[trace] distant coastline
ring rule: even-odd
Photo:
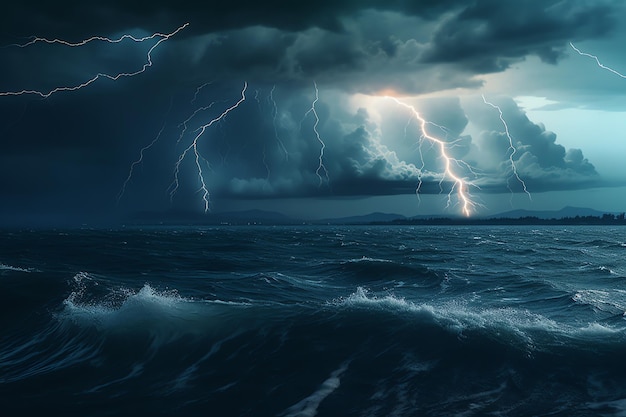
[[[408,217],[385,213],[374,213],[363,216],[310,220],[292,218],[278,213],[258,211],[249,211],[215,214],[169,213],[165,215],[153,213],[139,216],[126,223],[127,225],[182,226],[230,226],[265,225],[269,226],[280,225],[380,225],[392,226],[413,225],[452,225],[456,226],[469,225],[610,225],[614,226],[626,225],[625,213],[608,213],[581,215],[542,217],[538,215],[508,216],[507,213],[490,217],[453,217],[431,216]]]
[[[626,225],[626,221],[624,217],[624,212],[618,215],[608,214],[600,216],[580,216],[556,218],[545,219],[534,216],[528,216],[516,218],[501,217],[493,218],[416,218],[398,219],[391,221],[362,223],[360,224],[379,225]]]

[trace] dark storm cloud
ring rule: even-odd
[[[152,141],[164,125],[162,137],[137,168],[120,203],[121,209],[162,209],[170,207],[168,188],[172,182],[175,162],[199,126],[235,102],[245,80],[250,83],[246,102],[199,140],[203,170],[212,198],[233,197],[241,199],[412,193],[421,180],[423,193],[447,192],[451,185],[441,174],[441,162],[432,148],[425,147],[423,163],[417,151],[417,138],[405,138],[406,115],[395,119],[397,126],[391,130],[370,111],[346,106],[348,92],[377,92],[389,88],[408,93],[430,92],[459,87],[480,87],[480,75],[502,70],[532,54],[554,64],[567,41],[600,37],[616,25],[610,2],[421,0],[283,1],[196,2],[186,1],[23,1],[6,4],[0,16],[0,42],[4,45],[24,41],[24,36],[35,35],[79,40],[94,35],[118,36],[122,33],[169,33],[187,21],[191,25],[153,51],[153,66],[140,76],[113,81],[101,80],[78,92],[57,94],[44,101],[32,96],[0,98],[2,151],[0,155],[0,212],[23,207],[71,213],[95,207],[113,210],[115,199],[141,149]],[[0,48],[5,65],[0,66],[0,91],[17,91],[27,88],[49,89],[59,85],[75,85],[101,72],[135,71],[146,63],[148,44],[123,44],[114,46],[102,44],[76,49],[44,45],[24,49]],[[505,191],[511,174],[500,121],[480,102],[473,105],[481,110],[472,112],[459,103],[458,98],[424,101],[423,115],[448,129],[448,139],[459,141],[451,153],[475,163],[485,191]],[[534,190],[578,188],[597,180],[595,169],[580,150],[563,148],[552,133],[529,121],[513,101],[500,102],[509,115],[518,147],[516,158],[520,172]],[[172,201],[175,208],[200,207],[199,182],[193,157],[189,154],[181,166],[180,189]],[[310,108],[314,97],[313,80],[320,86],[319,131],[326,145],[324,159],[330,181],[316,174],[321,146],[314,134]],[[180,144],[175,143],[181,132],[181,125],[194,111],[215,101],[216,105],[193,120]],[[463,131],[473,122],[484,132],[472,138]],[[195,104],[190,102],[198,86],[208,81],[215,82],[200,93]],[[276,109],[268,97],[274,84]]]
[[[521,191],[521,185],[514,177],[513,168],[508,158],[511,154],[519,175],[531,190],[540,191],[567,189],[581,189],[600,184],[600,178],[593,164],[585,157],[581,149],[567,149],[557,142],[557,135],[544,127],[529,120],[525,113],[511,98],[499,97],[492,101],[501,108],[510,132],[515,151],[510,148],[509,139],[505,133],[497,112],[485,105],[481,106],[478,98],[466,107],[471,121],[482,131],[475,141],[477,146],[469,156],[480,167],[484,167],[485,172],[491,171],[492,180],[487,175],[482,181],[486,189],[501,191],[502,179],[509,178],[509,184],[517,191]]]
[[[329,183],[321,170],[322,182],[317,175],[321,145],[315,137],[312,116],[304,117],[312,101],[312,89],[276,93],[279,110],[275,119],[276,131],[272,125],[272,107],[266,89],[257,93],[258,102],[250,98],[235,116],[219,129],[203,137],[201,149],[213,168],[208,176],[213,196],[249,199],[341,195],[387,195],[412,193],[421,181],[420,192],[427,194],[447,193],[453,184],[442,173],[442,161],[437,149],[426,140],[422,141],[422,152],[418,152],[420,134],[417,125],[407,125],[407,116],[390,106],[385,111],[395,113],[398,118],[384,125],[379,125],[364,107],[348,114],[335,93],[320,100],[316,106],[320,121],[318,129],[325,144],[323,162],[329,173]],[[428,119],[453,128],[443,131],[431,124],[432,134],[455,144],[449,151],[450,155],[470,163],[474,172],[462,164],[453,167],[456,173],[475,183],[485,192],[522,192],[522,187],[515,178],[509,158],[511,150],[502,125],[494,109],[477,100],[464,108],[458,98],[420,100],[420,105]],[[518,173],[532,192],[567,189],[579,189],[602,184],[596,170],[579,149],[567,149],[558,143],[555,134],[529,120],[513,100],[503,97],[496,99],[506,117],[516,150],[513,158]],[[475,138],[463,133],[469,122],[481,130]],[[289,154],[283,154],[282,145]]]
[[[370,122],[366,109],[358,109],[354,115],[321,99],[315,106],[320,119],[317,128],[325,145],[323,163],[328,171],[328,182],[323,169],[319,170],[319,157],[322,145],[317,138],[313,129],[315,120],[310,110],[314,92],[312,85],[308,90],[294,91],[274,91],[278,111],[274,113],[273,103],[269,100],[269,88],[249,92],[249,99],[217,129],[208,133],[201,138],[200,151],[214,169],[206,175],[213,195],[217,197],[232,197],[248,199],[340,195],[387,195],[414,191],[419,181],[420,171],[412,164],[402,161],[397,154],[380,143],[369,130],[377,127]]]
[[[92,1],[64,0],[53,2],[42,0],[27,0],[7,4],[1,21],[5,35],[28,36],[38,29],[78,34],[91,34],[95,31],[117,31],[139,26],[153,30],[161,30],[160,24],[178,25],[183,21],[190,21],[193,25],[188,34],[213,33],[219,31],[261,25],[291,31],[297,31],[313,27],[318,27],[334,31],[343,30],[341,18],[355,14],[362,10],[371,9],[398,11],[434,19],[450,8],[463,3],[458,0],[425,0],[413,2],[398,0],[383,1],[369,0],[356,0],[346,1],[322,0],[311,2],[297,2],[289,0],[267,1],[244,0],[229,2],[207,1],[203,2],[186,0],[174,2],[164,0],[142,1]],[[21,17],[16,22],[15,16]]]
[[[426,62],[443,62],[462,63],[476,72],[482,73],[502,71],[515,61],[532,54],[537,55],[542,61],[554,64],[562,55],[567,42],[576,38],[591,38],[605,35],[616,23],[617,17],[609,6],[603,3],[550,1],[541,0],[508,2],[495,0],[485,0],[472,3],[461,12],[445,20],[435,33],[429,46],[423,55]]]
[[[308,2],[276,1],[201,2],[131,1],[82,2],[65,0],[58,2],[28,1],[9,4],[2,16],[2,30],[7,43],[15,42],[19,36],[39,35],[76,37],[116,33],[133,29],[168,32],[188,21],[191,25],[169,42],[176,43],[175,68],[188,74],[203,74],[210,77],[243,77],[274,82],[281,80],[312,80],[349,90],[370,92],[390,87],[409,92],[420,92],[459,87],[474,87],[480,84],[472,75],[502,71],[528,55],[537,55],[547,62],[556,63],[568,41],[597,37],[607,33],[618,22],[608,2],[538,0],[515,2],[484,0],[469,2],[462,0],[434,1],[322,1]]]

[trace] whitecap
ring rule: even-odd
[[[29,273],[37,270],[30,268],[23,268],[0,263],[0,271],[7,271],[24,272]]]
[[[147,283],[138,290],[123,288],[111,291],[94,299],[89,299],[85,285],[81,285],[64,300],[64,310],[57,315],[62,320],[83,326],[90,326],[111,331],[135,331],[158,332],[165,335],[181,335],[185,333],[202,333],[210,326],[218,326],[223,321],[225,314],[230,314],[234,308],[242,308],[250,304],[220,300],[196,300],[183,297],[175,290],[156,290]],[[75,278],[81,281],[93,279],[89,274],[81,274]]]
[[[524,309],[510,307],[494,308],[484,308],[462,299],[444,301],[437,303],[419,303],[391,294],[377,295],[362,287],[357,287],[356,291],[348,296],[333,300],[330,304],[342,308],[377,310],[403,315],[408,312],[407,320],[416,319],[436,323],[443,328],[465,337],[469,331],[487,330],[490,337],[519,340],[530,351],[536,350],[538,344],[561,345],[563,340],[584,339],[595,334],[620,335],[625,329],[620,327],[594,322],[571,324],[556,321],[543,315]]]
[[[382,263],[393,263],[393,261],[391,260],[378,258],[374,258],[363,256],[360,258],[355,258],[342,262],[345,263],[359,263],[363,262]]]

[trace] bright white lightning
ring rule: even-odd
[[[209,104],[209,105],[201,107],[197,109],[185,120],[178,125],[178,128],[182,128],[181,132],[178,139],[176,143],[180,143],[186,132],[188,128],[188,124],[199,112],[208,110],[209,109],[213,107],[217,102],[218,101],[214,101]]]
[[[319,179],[319,184],[320,188],[323,185],[324,179],[320,173],[323,170],[326,180],[327,184],[330,183],[329,175],[328,171],[323,162],[324,153],[326,146],[325,142],[323,141],[317,128],[319,124],[320,120],[316,109],[316,105],[319,100],[319,91],[316,83],[314,81],[315,94],[315,98],[312,102],[311,107],[304,115],[303,121],[309,114],[313,114],[315,122],[314,121],[313,130],[317,139],[321,146],[320,151],[319,158],[319,164],[316,173]]]
[[[420,141],[425,138],[434,146],[439,147],[439,154],[444,162],[444,177],[450,178],[454,184],[448,195],[448,205],[450,204],[452,192],[456,189],[458,199],[461,205],[461,211],[466,216],[470,216],[476,204],[471,198],[468,189],[472,183],[462,178],[454,172],[452,164],[468,166],[467,164],[448,155],[447,149],[448,143],[431,135],[427,132],[426,125],[431,124],[441,127],[424,119],[417,110],[413,106],[403,102],[396,98],[391,96],[384,97],[390,99],[409,110],[412,116],[419,124],[421,134]],[[419,197],[419,191],[422,184],[422,180],[420,176],[416,191]]]
[[[579,54],[582,56],[585,56],[594,59],[599,67],[606,70],[611,72],[616,75],[622,78],[626,78],[626,75],[622,74],[619,72],[613,69],[602,64],[597,56],[584,52],[581,51],[570,42],[570,46]]]
[[[235,109],[247,99],[245,94],[248,86],[247,82],[245,82],[241,93],[241,97],[236,103],[225,110],[217,117],[198,128],[195,132],[198,132],[189,146],[183,150],[175,164],[174,175],[174,181],[171,186],[170,197],[173,198],[179,187],[179,181],[180,165],[190,151],[193,152],[199,180],[201,185],[199,190],[202,194],[202,199],[204,203],[204,209],[205,213],[210,210],[209,192],[204,178],[204,174],[200,162],[201,157],[197,146],[199,140],[208,128],[224,119],[229,113]]]
[[[169,39],[188,26],[190,23],[186,23],[169,34],[157,33],[141,38],[136,38],[130,35],[124,35],[117,39],[110,39],[105,37],[95,36],[79,42],[74,43],[56,39],[49,39],[36,37],[29,42],[22,45],[14,45],[21,48],[24,48],[38,42],[44,42],[50,44],[58,43],[70,47],[79,47],[94,41],[101,41],[111,43],[119,43],[126,39],[129,39],[135,42],[142,42],[156,38],[160,38],[148,51],[146,55],[146,61],[140,69],[132,72],[125,72],[114,74],[99,73],[88,80],[77,85],[56,87],[46,92],[35,90],[28,90],[0,92],[0,96],[37,95],[45,99],[56,93],[61,92],[75,91],[88,86],[101,78],[106,78],[115,81],[124,77],[132,77],[140,74],[144,72],[153,65],[151,54],[161,43]]]
[[[503,116],[503,113],[500,107],[486,100],[485,96],[481,95],[484,102],[486,104],[498,111],[500,119],[504,127],[506,136],[507,136],[509,143],[509,147],[506,152],[509,153],[509,160],[510,164],[513,174],[517,180],[522,186],[524,191],[528,196],[531,201],[532,197],[525,183],[519,175],[517,169],[517,167],[514,161],[514,156],[517,151],[516,147],[514,146],[512,137],[509,130],[508,125]]]

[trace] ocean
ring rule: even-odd
[[[112,230],[4,230],[0,236],[0,416],[124,416],[129,415],[215,416],[626,416],[626,229],[618,227],[556,226],[299,226],[131,227]]]

